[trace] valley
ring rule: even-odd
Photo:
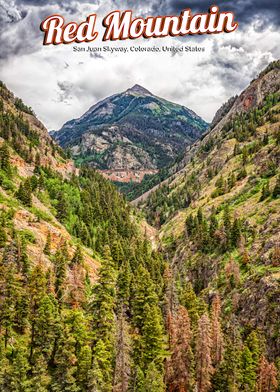
[[[274,61],[259,74],[241,94],[231,99],[218,110],[210,126],[190,110],[157,97],[139,85],[96,104],[79,119],[68,121],[52,138],[33,112],[1,82],[0,91],[0,390],[4,392],[231,392],[279,392],[280,368],[279,322],[280,310],[280,61]],[[112,181],[133,201],[129,203]],[[70,150],[76,162],[69,158]]]

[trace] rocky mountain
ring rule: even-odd
[[[63,148],[69,148],[78,163],[84,162],[101,170],[105,176],[114,181],[126,182],[131,181],[140,182],[146,174],[154,174],[161,168],[171,163],[185,148],[199,138],[207,128],[208,124],[204,121],[191,110],[158,97],[139,85],[136,85],[122,93],[116,94],[101,101],[94,105],[80,118],[69,121],[58,131],[51,134]]]
[[[253,391],[258,390],[277,391],[280,353],[278,321],[280,317],[279,292],[280,274],[280,81],[280,60],[269,65],[235,100],[222,107],[211,130],[204,138],[189,149],[181,163],[181,170],[138,201],[150,223],[158,228],[161,246],[166,258],[170,260],[170,289],[169,293],[170,319],[178,317],[175,302],[187,309],[191,322],[191,330],[197,335],[197,330],[204,335],[205,346],[204,381],[209,386],[204,390],[219,391]],[[261,377],[267,370],[266,381]],[[170,382],[174,382],[171,371]],[[204,328],[200,322],[202,316]],[[212,350],[207,349],[208,342]]]

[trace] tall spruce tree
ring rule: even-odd
[[[211,349],[212,345],[211,336],[211,330],[209,318],[207,314],[205,314],[199,319],[198,328],[196,343],[196,379],[197,381],[196,386],[198,392],[208,392],[211,387],[211,378],[213,371],[211,356]]]

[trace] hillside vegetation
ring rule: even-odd
[[[159,305],[163,295],[163,276],[164,262],[160,255],[152,250],[129,206],[111,183],[93,170],[84,168],[77,172],[72,163],[66,159],[61,149],[54,144],[31,110],[21,103],[1,83],[0,96],[0,133],[1,137],[0,156],[0,222],[0,390],[9,392],[26,391],[122,391],[129,387],[146,390],[152,379],[156,389],[163,384],[163,363],[166,351],[166,347],[162,313]]]
[[[279,392],[280,348],[279,344],[280,216],[280,74],[277,62],[266,70],[239,96],[221,110],[211,131],[187,150],[171,177],[142,200],[142,213],[130,206],[112,184],[91,168],[81,167],[78,171],[68,157],[51,139],[30,108],[14,96],[4,85],[0,84],[0,324],[0,390],[7,392]],[[141,218],[144,213],[152,228]]]
[[[171,363],[172,372],[181,373],[183,389],[173,389],[174,373],[170,376],[170,390],[192,390],[188,383],[194,380],[200,391],[277,391],[280,358],[279,331],[280,308],[279,304],[280,256],[280,88],[279,61],[262,73],[241,95],[220,121],[186,158],[186,166],[180,173],[152,192],[141,205],[150,224],[159,228],[162,250],[170,261],[168,303],[170,325],[168,330],[172,340],[174,332],[172,322],[179,323],[185,313],[187,333],[186,342],[194,352],[194,362],[190,354],[188,358],[189,370],[194,363],[194,371],[178,368],[182,362],[176,357],[178,348],[175,343],[173,354],[178,361],[177,368]],[[204,356],[199,357],[202,344]],[[176,375],[175,384],[179,382]],[[256,90],[259,96],[253,95]]]

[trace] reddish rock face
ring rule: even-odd
[[[243,105],[245,109],[249,109],[252,105],[253,100],[253,96],[249,96],[245,98]]]
[[[131,181],[133,182],[140,183],[143,179],[146,174],[150,175],[155,174],[159,171],[157,170],[141,170],[137,171],[133,170],[125,170],[119,169],[121,170],[99,170],[100,173],[106,178],[116,182],[125,182],[127,183]]]

